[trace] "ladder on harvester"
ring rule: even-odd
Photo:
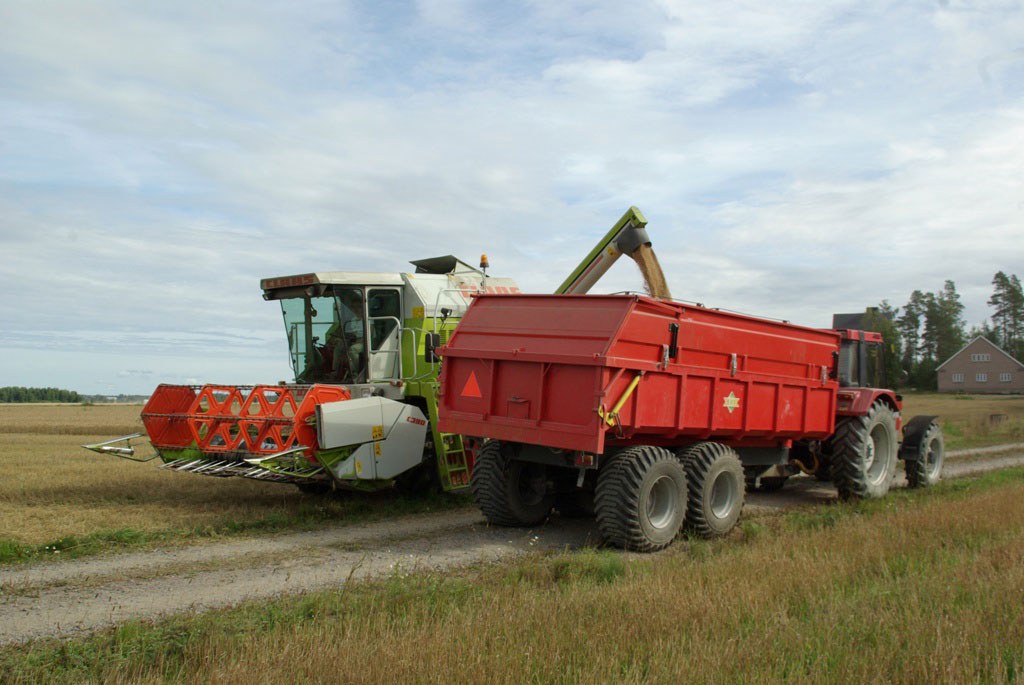
[[[437,454],[437,461],[442,484],[445,490],[464,488],[470,486],[470,470],[464,442],[461,435],[448,433],[440,433],[440,443],[443,453]]]
[[[436,428],[438,422],[437,401],[428,402],[428,410],[431,430],[434,440],[437,466],[442,487],[446,491],[470,487],[470,464],[463,437],[458,434],[440,432]]]

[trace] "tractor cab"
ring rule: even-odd
[[[334,275],[314,274],[263,280],[264,299],[280,301],[288,343],[290,360],[297,383],[359,384],[399,379],[400,375],[402,303],[403,280],[399,274],[351,273],[362,282],[349,282]]]
[[[876,332],[844,329],[838,331],[841,335],[841,345],[837,365],[837,376],[841,387],[884,388],[884,345],[882,335]]]

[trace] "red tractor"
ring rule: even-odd
[[[904,460],[910,487],[930,486],[940,478],[944,441],[935,417],[917,417],[903,425],[901,396],[879,386],[881,336],[857,331],[822,330],[637,295],[479,295],[444,349],[440,393],[440,430],[481,440],[471,481],[475,499],[490,523],[511,526],[537,526],[555,509],[568,516],[594,514],[601,533],[612,545],[636,551],[654,551],[668,546],[684,527],[699,537],[726,535],[739,519],[747,487],[776,488],[798,469],[832,479],[842,498],[880,497],[890,489],[899,459]]]

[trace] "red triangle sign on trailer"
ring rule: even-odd
[[[482,398],[482,394],[474,371],[470,373],[470,375],[461,392],[461,396],[465,397]]]

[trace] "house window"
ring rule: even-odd
[[[991,361],[991,353],[971,353],[971,362],[987,362]]]
[[[964,383],[964,373],[951,373],[951,379],[952,383]]]
[[[986,383],[987,381],[987,373],[979,373],[977,374],[976,375],[976,382],[981,383]]]
[[[1004,372],[1000,373],[1000,381],[1003,382],[1011,382],[1012,380],[1012,374],[1008,372]]]

